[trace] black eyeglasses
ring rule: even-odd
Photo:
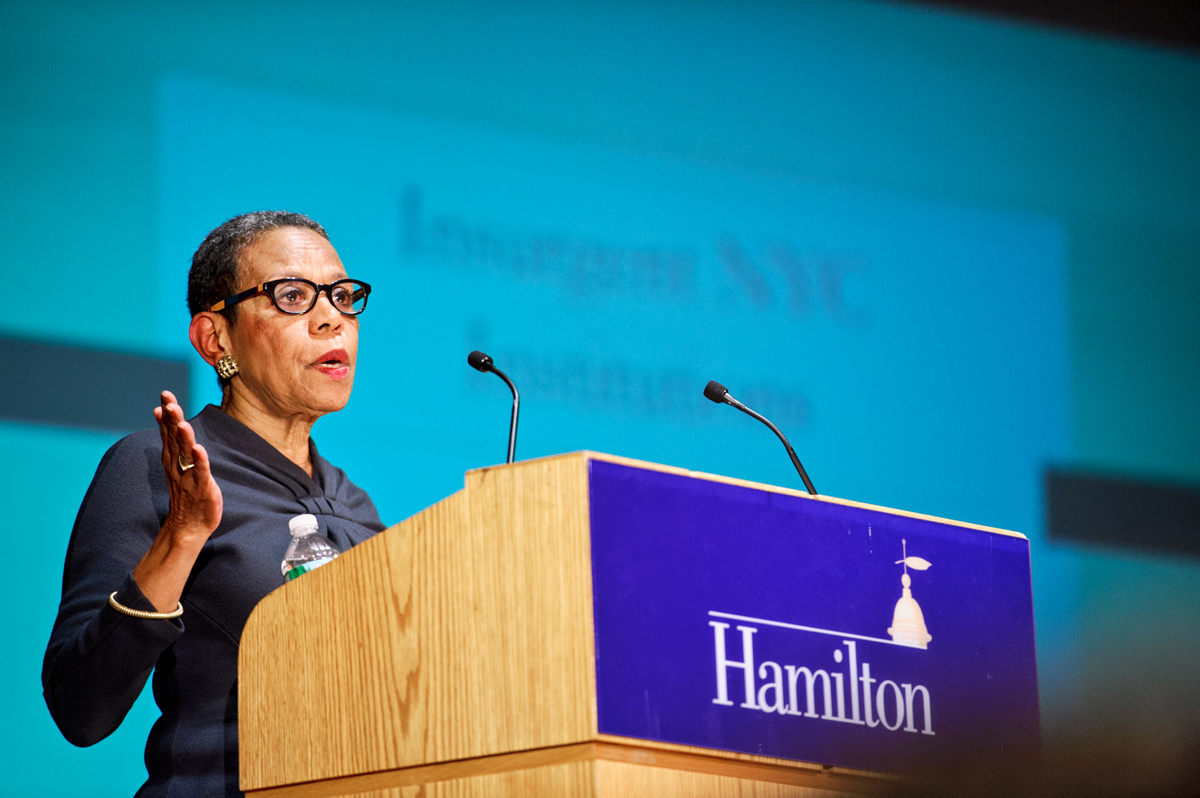
[[[302,315],[311,311],[315,306],[321,292],[325,292],[334,308],[344,315],[359,315],[365,308],[371,288],[367,283],[349,279],[338,280],[330,284],[319,284],[303,278],[285,278],[266,282],[216,303],[210,308],[209,312],[217,312],[260,294],[267,294],[278,311],[291,315]]]

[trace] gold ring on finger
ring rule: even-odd
[[[181,473],[187,472],[189,470],[195,467],[196,463],[184,463],[183,459],[181,454],[177,459],[178,466]]]

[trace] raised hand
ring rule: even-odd
[[[171,526],[176,534],[201,536],[201,544],[218,526],[222,515],[223,501],[221,491],[211,473],[210,462],[205,448],[196,442],[194,429],[184,418],[183,411],[172,392],[164,391],[161,396],[161,405],[153,410],[163,443],[162,461],[170,496],[170,509],[164,527]]]
[[[220,523],[223,509],[222,493],[211,473],[211,464],[205,448],[196,442],[194,429],[184,418],[183,411],[172,392],[164,391],[161,396],[161,405],[153,410],[163,443],[162,461],[170,498],[169,511],[156,539],[133,571],[133,577],[142,592],[160,612],[174,610],[202,547]]]

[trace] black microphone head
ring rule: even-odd
[[[724,403],[725,397],[728,393],[727,388],[721,384],[715,381],[709,381],[703,392],[705,397],[716,403]]]
[[[469,353],[467,361],[470,366],[481,372],[485,373],[492,370],[494,364],[492,358],[488,355],[480,351],[476,350]]]

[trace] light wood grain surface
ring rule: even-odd
[[[252,613],[243,634],[239,662],[241,784],[247,790],[572,743],[595,738],[596,722],[586,457],[581,455],[468,473],[465,489],[340,556],[337,560],[269,594]]]
[[[590,761],[575,763],[551,765],[535,768],[467,776],[422,784],[343,794],[335,798],[563,798],[567,796],[593,796],[595,787],[595,764]]]

